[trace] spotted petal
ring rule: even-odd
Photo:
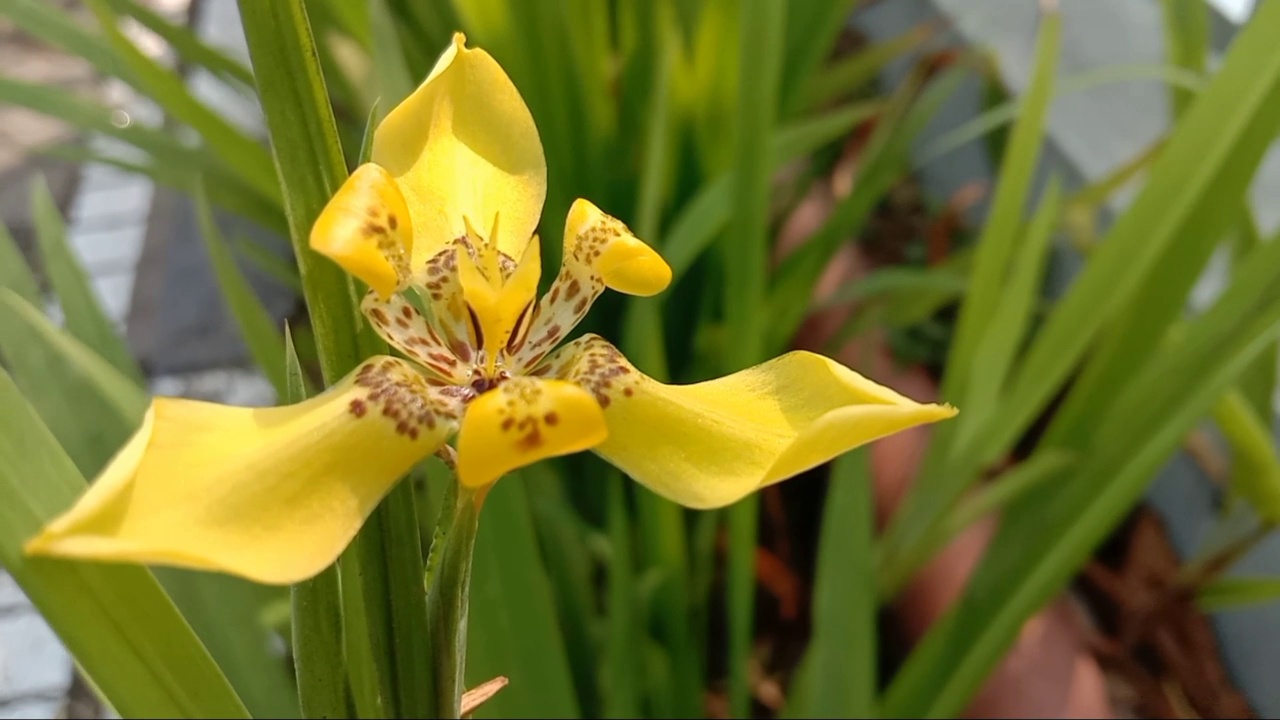
[[[911,427],[949,418],[957,412],[950,406],[918,403],[871,381],[832,360],[807,352],[792,352],[771,361],[725,377],[691,385],[664,385],[640,373],[611,345],[595,335],[587,335],[560,349],[537,372],[573,382],[594,394],[604,410],[609,436],[593,451],[657,493],[687,507],[703,509],[725,506],[759,489],[801,473],[858,446]]]
[[[456,426],[457,407],[450,397],[433,392],[407,363],[388,357],[375,357],[327,392],[299,404],[274,408],[241,408],[183,399],[155,398],[141,427],[73,507],[52,522],[26,546],[27,553],[65,558],[148,563],[226,572],[266,584],[290,584],[313,576],[336,560],[379,501],[411,466],[437,449]]]
[[[508,256],[519,260],[539,220],[546,192],[546,166],[540,139],[530,112],[509,77],[486,51],[466,48],[464,35],[455,33],[452,45],[445,51],[426,80],[411,95],[390,112],[375,131],[371,160],[387,169],[402,189],[414,227],[413,266],[419,267],[453,240],[466,235],[466,222],[486,231],[497,223],[498,235],[486,239]]]
[[[592,396],[576,385],[567,382],[515,376],[498,387],[480,395],[468,405],[459,435],[457,467],[459,482],[469,487],[483,487],[494,482],[506,473],[544,459],[586,450],[604,440],[607,431],[600,407]]]

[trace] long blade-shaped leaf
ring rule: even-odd
[[[146,407],[147,399],[143,390],[76,338],[58,329],[37,309],[9,290],[0,288],[0,352],[15,382],[82,473],[92,477],[116,452],[139,422]]]
[[[723,240],[725,330],[732,339],[726,369],[738,370],[762,361],[768,334],[764,326],[769,258],[769,189],[772,173],[769,141],[778,115],[786,19],[785,7],[772,0],[744,0],[741,4],[737,122],[735,126],[732,200],[736,209]],[[728,620],[729,705],[734,718],[749,716],[751,700],[748,668],[753,630],[759,501],[755,494],[743,499],[728,511],[729,554],[726,585]]]
[[[874,593],[867,590],[874,586],[874,566],[871,553],[874,528],[874,502],[868,452],[861,450],[843,456],[833,464],[822,520],[813,602],[813,623],[810,642],[798,673],[798,688],[791,694],[785,715],[792,718],[817,717],[874,717],[877,682],[877,603]]]
[[[1185,117],[1150,170],[1150,181],[1126,213],[1117,221],[1068,292],[1050,314],[1013,379],[1009,401],[984,432],[972,454],[982,460],[998,456],[1022,433],[1072,372],[1104,326],[1132,302],[1164,257],[1177,255],[1178,240],[1193,243],[1219,237],[1238,215],[1239,201],[1280,124],[1280,59],[1270,41],[1280,30],[1280,5],[1264,4],[1233,43],[1223,66]],[[1148,343],[1145,330],[1134,342]]]
[[[128,377],[140,382],[141,374],[131,353],[98,302],[85,271],[80,265],[67,241],[64,223],[45,182],[39,177],[32,183],[32,211],[45,272],[59,299],[68,330]]]
[[[1062,482],[1037,487],[1005,511],[1003,524],[959,604],[930,631],[899,674],[886,696],[886,714],[929,717],[957,715],[1016,636],[1023,622],[1059,590],[1138,498],[1158,467],[1165,462],[1183,436],[1248,364],[1280,335],[1280,244],[1259,247],[1223,298],[1153,356],[1095,422],[1095,429],[1077,470]]]
[[[8,288],[32,305],[39,305],[41,301],[40,290],[37,282],[20,249],[4,223],[0,220],[0,287]]]
[[[248,281],[237,266],[223,235],[218,228],[202,184],[197,186],[196,199],[196,212],[201,235],[210,258],[212,268],[225,302],[239,328],[242,337],[256,363],[275,389],[279,398],[287,395],[287,374],[285,348],[281,334],[274,320],[258,298]]]

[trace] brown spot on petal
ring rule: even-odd
[[[554,426],[558,424],[559,420],[558,413],[552,411],[545,414],[544,419],[545,423],[549,426]]]

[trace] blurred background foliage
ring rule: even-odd
[[[1080,187],[1037,179],[1048,109],[1056,96],[1086,84],[1060,70],[1061,17],[1045,2],[1028,89],[1010,97],[981,50],[939,42],[939,27],[921,26],[888,41],[868,44],[845,29],[857,0],[667,0],[241,1],[255,69],[135,0],[86,0],[76,13],[40,0],[0,0],[0,15],[42,43],[80,57],[160,105],[164,122],[148,125],[97,99],[0,74],[0,100],[120,141],[118,154],[75,143],[47,148],[61,157],[122,167],[194,197],[218,285],[254,359],[283,399],[289,392],[284,334],[239,270],[245,262],[295,288],[299,271],[248,240],[224,238],[211,218],[215,207],[295,240],[318,190],[299,187],[297,162],[335,130],[343,169],[317,156],[314,176],[327,181],[358,164],[369,127],[421,82],[456,29],[498,58],[530,105],[546,150],[550,181],[541,237],[558,238],[571,200],[587,196],[662,251],[676,272],[673,287],[651,301],[605,295],[582,328],[612,339],[651,376],[689,382],[756,363],[792,347],[805,320],[844,307],[823,352],[883,334],[900,363],[923,364],[961,415],[935,429],[919,474],[895,516],[877,532],[868,455],[863,450],[722,512],[687,512],[648,493],[590,455],[526,468],[496,487],[482,519],[473,579],[468,685],[502,674],[512,681],[478,716],[958,716],[1034,612],[1063,590],[1134,507],[1160,467],[1208,420],[1231,444],[1230,496],[1249,511],[1177,576],[1173,590],[1198,593],[1215,609],[1277,597],[1275,579],[1217,580],[1228,564],[1280,522],[1280,470],[1271,436],[1280,299],[1280,245],[1261,235],[1244,198],[1261,158],[1280,127],[1280,5],[1264,2],[1211,72],[1202,2],[1162,0],[1170,51],[1165,65],[1145,70],[1168,85],[1176,120],[1169,134],[1098,182]],[[30,206],[38,237],[31,269],[10,237],[0,232],[0,423],[0,557],[112,704],[123,714],[224,714],[238,696],[256,717],[299,714],[288,652],[289,594],[216,576],[161,569],[78,567],[24,561],[17,548],[41,521],[62,510],[138,425],[148,399],[143,372],[91,293],[47,191],[37,183]],[[885,653],[878,612],[957,533],[998,511],[1000,531],[959,602],[917,644]],[[402,628],[374,594],[356,598],[343,583],[345,674],[360,716],[413,714],[405,677],[373,675],[404,664]],[[956,198],[921,198],[913,183],[915,140],[961,81],[987,86],[988,111],[943,135],[927,160],[981,137],[999,169],[993,185]],[[119,30],[127,19],[168,43],[183,68],[202,68],[243,97],[262,97],[273,142],[232,122]],[[299,58],[311,37],[323,85],[297,67],[263,67],[268,22],[297,31]],[[430,539],[444,472],[431,460],[405,484],[420,527],[406,537]],[[867,275],[820,297],[814,288],[835,257],[853,245],[873,261]],[[303,373],[318,388],[326,350],[304,313],[288,326]],[[1189,308],[1190,290],[1218,248],[1230,254],[1230,281],[1207,307]],[[828,193],[830,210],[787,248],[776,241],[791,215],[812,192]],[[1085,259],[1063,291],[1045,292],[1046,266],[1061,252]],[[880,71],[906,57],[913,67],[898,87],[881,88]],[[327,296],[356,338],[346,286],[332,286]],[[1112,223],[1098,220],[1122,187],[1133,197]],[[287,137],[278,107],[296,97],[296,137]],[[988,210],[980,227],[970,228],[963,213],[982,194]],[[560,243],[546,242],[544,280],[555,276]],[[327,98],[334,122],[312,114],[306,98]]]

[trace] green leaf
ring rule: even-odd
[[[301,294],[302,286],[296,265],[289,259],[282,258],[264,243],[256,241],[243,235],[238,235],[231,240],[232,249],[251,263],[254,267],[289,289]]]
[[[157,183],[183,192],[194,194],[197,180],[203,176],[207,182],[205,189],[212,203],[260,225],[263,229],[283,235],[288,233],[286,221],[278,198],[273,200],[264,197],[246,186],[212,159],[206,157],[209,153],[199,150],[180,150],[175,153],[155,152],[136,161],[101,152],[85,145],[61,145],[45,148],[45,154],[78,164],[97,163],[145,176]],[[293,273],[295,283],[297,272],[294,268]]]
[[[1280,523],[1280,459],[1277,455],[1270,422],[1270,412],[1263,418],[1259,417],[1245,397],[1236,389],[1218,400],[1213,409],[1213,417],[1222,433],[1233,448],[1231,483],[1232,490],[1247,499],[1262,520],[1271,523]],[[1266,353],[1264,357],[1274,358],[1274,354]]]
[[[1005,389],[1010,371],[1026,337],[1041,294],[1052,239],[1061,211],[1061,184],[1055,175],[1029,224],[1012,232],[1024,236],[1021,247],[1014,248],[1008,267],[998,274],[1002,281],[997,295],[992,297],[991,314],[982,326],[975,345],[969,348],[973,358],[967,363],[970,375],[953,383],[956,403],[964,407],[966,417],[956,424],[959,437],[981,425],[989,414],[994,412]],[[978,286],[984,279],[975,275],[970,278],[964,307],[969,307],[969,299],[979,295]],[[989,245],[979,243],[977,261],[984,261],[983,250]],[[948,363],[948,374],[960,372],[955,366]],[[1005,208],[1012,215],[1018,215],[1017,209]],[[943,397],[953,400],[944,388]],[[985,280],[990,282],[994,279],[988,275]]]
[[[1232,210],[1216,204],[1185,220],[1190,224],[1168,240],[1167,251],[1153,258],[1146,268],[1124,261],[1124,279],[1133,294],[1127,296],[1110,287],[1108,307],[1111,322],[1103,330],[1083,370],[1074,381],[1072,392],[1057,412],[1047,435],[1053,442],[1076,445],[1090,433],[1096,406],[1104,399],[1113,396],[1162,342],[1167,330],[1183,316],[1183,305],[1215,248],[1231,228],[1241,220],[1242,197],[1261,158],[1243,156],[1212,191],[1235,191]],[[1189,137],[1209,132],[1221,137],[1229,127],[1219,123],[1223,109],[1207,106],[1215,100],[1210,90],[1222,87],[1221,82],[1232,78],[1225,67],[1215,79],[1214,84],[1185,116],[1178,132],[1153,168],[1148,191],[1186,192],[1186,178],[1174,188],[1164,179],[1165,160],[1178,159],[1174,152],[1185,132]],[[1239,139],[1262,151],[1280,127],[1280,63],[1274,63],[1267,94],[1252,96],[1252,107],[1236,104],[1233,129],[1248,133]],[[1194,161],[1200,167],[1230,160],[1229,154],[1207,155],[1210,148],[1202,137]],[[1125,228],[1141,234],[1144,251],[1159,237],[1150,226]],[[1141,203],[1145,192],[1132,211],[1124,216],[1104,245],[1110,245],[1123,225],[1141,209],[1154,209]],[[1122,262],[1114,256],[1105,258],[1101,247],[1092,256],[1089,265]],[[1205,202],[1204,196],[1183,203],[1182,210],[1189,212]],[[1250,129],[1239,120],[1240,114],[1257,117],[1258,125]],[[1169,224],[1170,214],[1161,212],[1160,219]],[[1181,159],[1192,163],[1189,153]],[[1239,51],[1241,45],[1233,44],[1233,51]],[[1206,117],[1216,122],[1211,128]]]
[[[1108,85],[1154,80],[1195,96],[1205,86],[1204,77],[1173,66],[1145,64],[1111,64],[1064,78],[1060,82],[1055,96],[1061,97]],[[918,162],[923,165],[932,162],[977,139],[1001,129],[1013,122],[1019,116],[1024,98],[1015,98],[999,103],[941,135],[922,148]]]
[[[858,0],[808,0],[804,2],[784,3],[784,14],[778,17],[780,41],[768,46],[748,44],[741,47],[744,54],[769,52],[778,56],[781,63],[780,82],[783,116],[790,115],[806,97],[808,88],[820,65],[831,53],[833,46]]]
[[[927,633],[885,694],[885,713],[893,716],[932,717],[957,715],[1014,640],[1026,619],[1057,593],[1140,497],[1156,471],[1168,459],[1186,433],[1251,362],[1280,336],[1280,244],[1258,247],[1231,286],[1213,307],[1163,343],[1096,418],[1075,470],[1062,481],[1037,486],[1003,512],[1004,521],[961,600]],[[1280,21],[1280,14],[1256,18]],[[1238,41],[1252,42],[1246,32]]]
[[[811,75],[799,76],[792,92],[796,98],[791,102],[812,108],[822,106],[843,96],[863,89],[875,80],[877,76],[889,63],[920,45],[934,35],[933,30],[925,26],[917,26],[889,39],[868,46]],[[795,88],[803,90],[803,97],[796,92]]]
[[[1280,599],[1280,578],[1262,577],[1232,577],[1217,579],[1201,589],[1197,596],[1197,602],[1204,611],[1210,613],[1228,611],[1257,604],[1273,602]]]
[[[369,21],[373,36],[372,51],[376,79],[379,90],[379,104],[385,107],[394,108],[415,89],[416,83],[406,63],[397,32],[395,20],[388,8],[386,0],[371,0],[368,4]]]
[[[770,191],[772,160],[769,143],[777,118],[787,15],[783,5],[772,0],[743,0],[741,7],[737,120],[734,126],[734,156],[731,197],[735,210],[722,241],[725,330],[734,339],[726,358],[726,370],[738,370],[764,360],[766,331],[763,326],[770,254]],[[729,712],[736,718],[750,715],[751,693],[748,668],[754,627],[755,569],[759,505],[758,496],[750,495],[728,511],[729,554],[725,592],[728,617]]]
[[[1161,0],[1161,6],[1163,18],[1166,58],[1169,63],[1193,73],[1200,74],[1205,71],[1210,47],[1210,6],[1205,0]],[[1180,116],[1191,103],[1195,96],[1184,89],[1171,86],[1171,98],[1175,118]]]
[[[141,383],[141,374],[130,352],[99,304],[84,272],[67,241],[65,225],[43,178],[36,178],[32,184],[32,212],[44,271],[58,298],[65,318],[65,325],[71,333],[132,380]]]
[[[733,173],[727,172],[708,182],[690,199],[672,222],[661,243],[664,257],[672,268],[674,277],[681,278],[727,225],[732,213]],[[852,103],[809,120],[795,122],[778,129],[771,140],[774,169],[797,158],[813,153],[819,148],[840,138],[858,123],[875,115],[883,109],[883,103],[876,101],[862,101]]]
[[[856,235],[878,202],[908,168],[912,140],[933,117],[941,103],[958,85],[963,78],[961,67],[952,67],[921,88],[925,73],[919,68],[897,89],[876,123],[876,127],[861,154],[858,173],[851,192],[839,201],[826,222],[779,266],[767,308],[770,316],[765,324],[770,330],[769,347],[774,350],[786,346],[808,311],[813,288],[830,259],[850,237]]]
[[[1145,322],[1167,328],[1166,318],[1180,310],[1183,296],[1170,300],[1159,289],[1166,281],[1175,293],[1190,269],[1173,267],[1169,263],[1193,265],[1204,244],[1212,244],[1238,216],[1239,202],[1280,122],[1280,60],[1267,44],[1266,32],[1280,32],[1280,10],[1264,5],[1233,43],[1225,63],[1177,128],[1152,166],[1147,185],[1091,255],[1089,262],[1048,316],[1013,377],[1009,398],[972,448],[957,450],[983,461],[1000,456],[1031,423],[1074,370],[1106,325],[1128,310],[1127,326],[1136,329],[1137,337],[1127,339],[1113,333],[1107,356],[1116,363],[1105,371],[1111,382],[1132,374],[1132,363],[1146,360],[1146,351],[1129,358],[1116,351],[1130,347],[1150,349],[1150,331],[1142,327]],[[1140,309],[1152,316],[1138,316],[1136,302],[1145,284],[1150,303],[1160,299],[1166,306],[1143,303]],[[1176,270],[1177,278],[1160,274],[1159,269]]]
[[[0,289],[0,350],[13,380],[83,475],[94,476],[117,451],[135,429],[146,409],[147,397],[141,388],[77,339],[57,328],[37,309],[9,289]]]
[[[796,688],[792,691],[784,715],[791,718],[846,717],[875,717],[878,667],[877,620],[878,607],[874,591],[875,575],[872,550],[875,518],[869,451],[859,450],[842,456],[834,462],[824,507],[813,596],[813,623],[808,647],[797,673]]]
[[[608,484],[608,520],[610,557],[608,579],[608,634],[605,647],[603,691],[604,695],[603,717],[637,717],[642,716],[635,663],[642,650],[635,606],[636,594],[633,559],[631,553],[633,543],[629,515],[626,505],[624,480],[618,472],[611,472],[605,480]]]
[[[1032,78],[1025,94],[998,173],[995,193],[984,229],[977,242],[968,291],[960,311],[947,361],[947,371],[942,387],[942,397],[963,408],[970,393],[975,367],[980,364],[979,350],[998,311],[1005,285],[1004,281],[1016,252],[1022,221],[1043,139],[1058,64],[1062,27],[1061,15],[1055,11],[1045,13],[1040,27]],[[1042,227],[1045,248],[1052,224]]]
[[[4,371],[0,369],[0,425],[7,429],[0,436],[0,564],[4,565],[117,712],[124,717],[206,717],[249,718],[248,713],[227,680],[147,568],[133,565],[73,562],[26,557],[21,545],[57,514],[69,507],[84,488],[83,478]]]
[[[283,339],[275,321],[263,305],[238,267],[218,227],[201,182],[195,194],[196,213],[201,235],[223,298],[239,329],[240,333],[257,365],[275,389],[278,397],[285,397],[287,393],[287,371],[285,349]]]
[[[326,382],[333,383],[360,362],[356,314],[347,292],[347,278],[339,267],[311,250],[307,240],[316,217],[347,176],[334,118],[320,72],[304,4],[299,0],[240,0],[240,10],[270,137],[294,250],[303,284],[309,314],[320,348],[321,366]]]
[[[42,298],[38,284],[21,251],[5,224],[0,220],[0,287],[8,288],[32,305],[38,306],[42,304]]]
[[[349,279],[338,266],[310,250],[308,240],[314,220],[347,177],[346,165],[303,0],[241,0],[239,7],[269,133],[295,253],[325,382],[330,385],[355,367],[365,357],[387,349],[360,321]],[[397,702],[409,697],[397,694],[395,683],[422,677],[421,652],[426,639],[417,633],[417,617],[425,614],[421,558],[406,550],[419,538],[411,485],[401,482],[371,515],[340,561],[348,667],[356,710],[362,716],[398,715]]]
[[[524,717],[579,718],[580,714],[562,636],[558,624],[551,586],[539,555],[523,477],[513,473],[496,484],[485,500],[476,543],[471,595],[467,685],[472,687],[500,675],[510,678],[511,684],[475,712],[477,718]]]

